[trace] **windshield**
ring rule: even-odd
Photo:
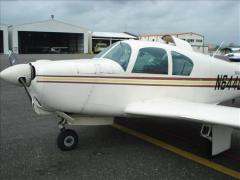
[[[111,59],[112,60],[116,62],[121,65],[121,67],[125,70],[126,70],[128,65],[131,54],[131,48],[128,44],[120,42],[120,43],[110,50],[103,58]]]

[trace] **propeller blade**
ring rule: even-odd
[[[30,101],[32,102],[32,97],[27,85],[24,78],[22,77],[18,79],[20,80],[19,81],[23,86],[28,96]]]

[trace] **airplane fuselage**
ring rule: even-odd
[[[168,74],[131,73],[138,53],[138,50],[144,46],[137,46],[132,52],[127,69],[124,71],[119,64],[111,60],[102,58],[98,59],[82,60],[73,60],[42,62],[32,63],[36,70],[36,77],[31,83],[30,88],[44,108],[53,111],[60,111],[72,113],[94,115],[125,116],[124,110],[127,105],[137,101],[143,101],[149,99],[156,99],[166,97],[185,100],[193,102],[198,102],[214,104],[240,96],[240,70],[239,66],[212,57],[189,51],[181,51],[181,53],[191,58],[194,64],[192,72],[190,76],[184,76],[172,75],[172,61],[170,53],[173,50],[179,52],[178,48],[166,45],[161,45],[152,43],[150,47],[157,47],[164,48],[168,54]],[[130,40],[130,44],[136,42]]]

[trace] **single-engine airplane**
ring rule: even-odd
[[[112,125],[114,117],[168,117],[198,122],[202,124],[200,132],[201,136],[208,139],[212,144],[212,155],[216,155],[230,148],[231,146],[231,135],[234,128],[240,129],[240,108],[222,106],[218,104],[226,100],[230,100],[240,96],[240,65],[198,53],[193,51],[191,47],[187,42],[170,35],[165,35],[160,42],[151,42],[136,40],[128,40],[115,43],[98,54],[93,59],[79,60],[64,60],[58,61],[44,60],[40,60],[26,64],[20,64],[9,67],[1,72],[0,77],[4,80],[16,85],[19,85],[24,87],[32,103],[33,108],[36,113],[41,115],[55,113],[59,118],[59,126],[61,130],[57,140],[58,147],[62,150],[68,151],[74,149],[78,142],[78,134],[73,130],[67,129],[65,125]]]

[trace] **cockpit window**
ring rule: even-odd
[[[121,65],[121,67],[125,70],[126,70],[128,65],[131,54],[131,48],[128,44],[120,42],[119,44],[114,47],[104,56],[102,57],[105,58],[110,59],[116,62]]]
[[[132,71],[134,73],[139,73],[158,74],[168,74],[168,58],[167,53],[164,49],[153,47],[146,47],[148,48],[144,48],[140,49],[137,57],[136,62]]]
[[[188,76],[191,74],[193,68],[193,64],[192,60],[184,55],[181,54],[174,51],[171,52],[172,56],[173,71],[173,75],[177,75]]]

